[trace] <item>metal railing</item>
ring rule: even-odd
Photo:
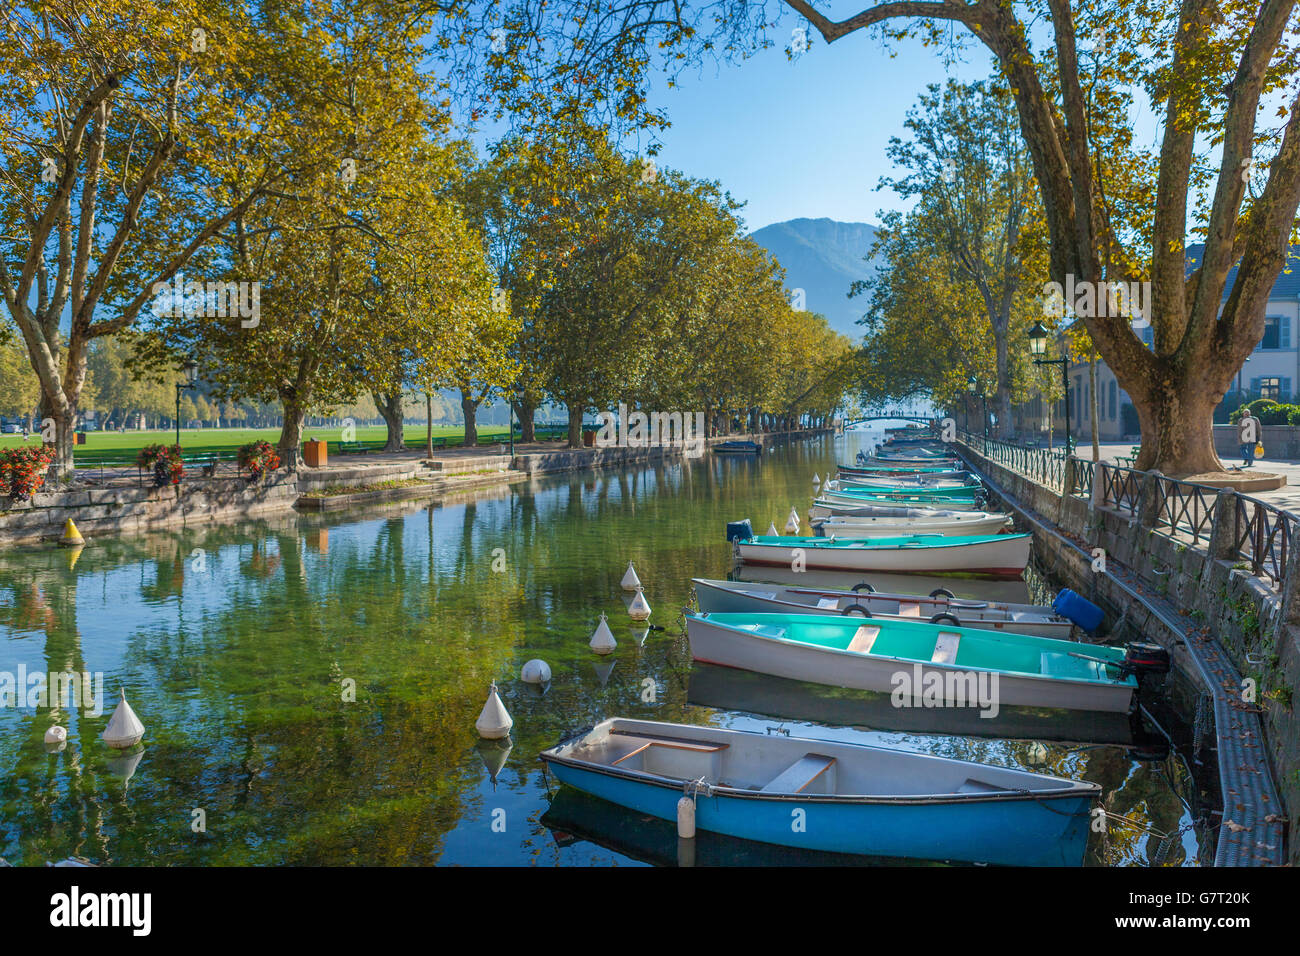
[[[1023,446],[959,432],[960,441],[990,461],[1061,494],[1075,497],[1092,499],[1095,484],[1101,483],[1096,502],[1100,507],[1128,513],[1142,520],[1151,532],[1173,536],[1192,545],[1208,545],[1216,532],[1216,521],[1230,517],[1232,527],[1225,530],[1224,553],[1279,590],[1284,582],[1300,525],[1300,517],[1267,502],[1232,491],[1102,462],[1069,459],[1057,452]],[[1219,508],[1220,493],[1232,494],[1230,510]]]

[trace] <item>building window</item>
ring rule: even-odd
[[[1291,381],[1289,377],[1259,377],[1251,380],[1251,391],[1263,399],[1269,399],[1279,402],[1288,402],[1291,397]]]
[[[1265,322],[1264,333],[1257,350],[1277,350],[1290,348],[1290,323],[1288,318],[1284,316],[1267,316]]]
[[[1117,416],[1117,394],[1118,390],[1116,380],[1111,379],[1109,383],[1109,420],[1115,421]]]

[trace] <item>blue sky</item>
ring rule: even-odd
[[[828,46],[815,36],[812,48],[792,62],[782,49],[769,49],[741,63],[712,65],[681,77],[679,88],[671,89],[657,76],[650,103],[665,109],[673,125],[663,134],[659,165],[677,168],[696,177],[718,179],[737,199],[748,202],[743,214],[750,231],[780,221],[803,217],[879,223],[878,209],[901,207],[897,195],[876,189],[880,177],[892,172],[884,151],[891,136],[902,136],[905,115],[928,83],[944,83],[948,74],[941,54],[914,41],[898,46],[892,59],[879,41],[860,31]],[[992,62],[982,45],[971,43],[964,62],[953,65],[954,75],[965,82],[988,77]],[[782,47],[796,21],[786,17]]]

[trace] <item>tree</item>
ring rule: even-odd
[[[785,1],[828,44],[876,26],[889,38],[916,37],[937,48],[959,43],[958,25],[989,50],[1010,89],[1042,199],[1050,242],[1050,277],[1061,287],[1090,288],[1093,302],[1079,317],[1136,407],[1144,438],[1137,466],[1182,476],[1222,468],[1213,448],[1212,413],[1242,363],[1262,337],[1268,296],[1285,260],[1300,198],[1300,94],[1290,81],[1296,67],[1294,0],[1219,3],[1195,0],[1172,4],[1105,0],[1078,11],[1066,0],[969,0],[887,0],[836,22],[806,0]],[[578,99],[584,87],[618,90],[617,110],[630,118],[644,112],[644,81],[653,56],[675,72],[707,56],[737,58],[770,43],[767,32],[778,23],[765,4],[738,3],[693,8],[660,0],[632,0],[611,17],[591,17],[578,1],[521,0],[508,6],[522,34],[498,69],[537,85],[552,84]],[[1122,310],[1097,307],[1120,282],[1149,282],[1154,348],[1147,349]],[[1162,121],[1159,147],[1153,154],[1136,145],[1126,122],[1140,93]],[[1206,243],[1203,256],[1189,266],[1186,249],[1189,222]],[[509,97],[521,99],[527,82],[507,84]]]
[[[0,181],[0,296],[19,329],[42,388],[42,415],[55,420],[58,467],[69,466],[91,341],[129,328],[152,298],[154,285],[175,277],[209,241],[283,177],[287,168],[312,159],[297,148],[298,117],[285,107],[283,95],[303,67],[310,41],[286,32],[293,25],[274,12],[254,17],[213,0],[107,0],[87,5],[61,0],[28,0],[8,12],[0,36],[0,58],[7,66],[0,84]]]
[[[950,290],[966,298],[964,285],[974,290],[974,302],[965,305],[975,309],[992,352],[991,361],[976,353],[962,364],[959,389],[965,397],[967,376],[987,381],[995,382],[994,408],[999,436],[1009,435],[1013,386],[1013,345],[1042,311],[1037,299],[1025,294],[1030,288],[1036,294],[1047,278],[1046,233],[1028,156],[1021,143],[1009,92],[996,83],[959,84],[951,80],[943,91],[933,84],[906,118],[912,140],[891,139],[887,154],[906,173],[901,178],[881,180],[904,198],[918,199],[910,213],[882,213],[883,230],[875,253],[884,253],[892,269],[902,268],[911,280],[916,278],[904,264],[933,251],[940,268],[954,276]],[[926,314],[893,316],[919,324],[929,322]],[[876,284],[892,285],[896,282],[887,272]],[[895,306],[917,299],[894,296]],[[854,292],[867,289],[871,283],[855,283]]]

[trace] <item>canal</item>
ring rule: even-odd
[[[632,865],[679,862],[675,827],[556,787],[536,757],[566,733],[616,715],[861,741],[1051,773],[1099,783],[1111,820],[1089,838],[1085,865],[1191,865],[1213,858],[1202,769],[1184,747],[1154,756],[1129,746],[1127,724],[1077,722],[1056,713],[1013,715],[990,731],[978,720],[888,707],[888,699],[691,664],[681,618],[693,576],[724,577],[733,570],[724,524],[748,516],[758,531],[810,506],[814,476],[881,438],[877,431],[778,446],[760,458],[711,456],[695,461],[554,477],[434,507],[412,502],[321,517],[301,515],[98,542],[77,555],[45,548],[0,552],[0,674],[75,671],[102,674],[107,703],[100,715],[6,701],[0,712],[0,857],[33,866],[75,855],[106,865],[370,864]],[[762,846],[701,834],[695,863],[872,863]],[[120,757],[99,740],[121,686],[148,730],[141,751]],[[481,742],[473,726],[493,680],[515,722],[509,746]],[[1031,572],[1028,583],[948,582],[960,596],[1030,600],[1052,586]],[[633,628],[619,582],[634,560],[659,631]],[[520,667],[534,657],[548,662],[554,678],[544,695],[518,680]],[[609,658],[594,655],[587,642],[603,611],[620,645]],[[69,730],[65,749],[47,748],[42,737],[53,722]],[[886,581],[891,589],[929,588],[930,582]]]

